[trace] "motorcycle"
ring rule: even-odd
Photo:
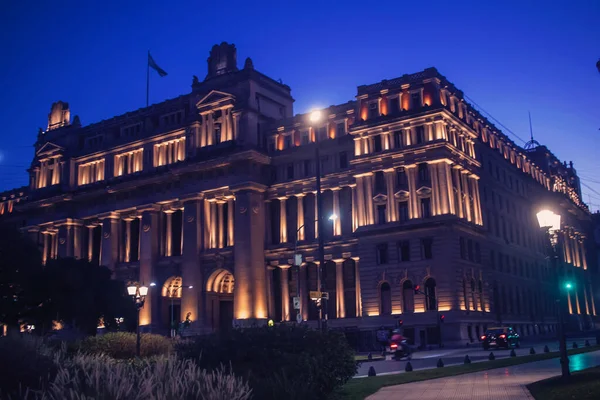
[[[392,341],[390,344],[390,350],[392,353],[395,360],[400,361],[403,357],[410,361],[412,358],[412,352],[410,348],[406,339],[398,341]]]

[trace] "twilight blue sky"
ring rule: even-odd
[[[525,141],[529,135],[528,114],[531,110],[535,139],[548,146],[562,160],[573,160],[584,182],[584,200],[595,210],[600,208],[600,140],[600,74],[594,65],[600,57],[600,0],[511,1],[309,1],[148,1],[36,1],[30,2],[8,1],[0,14],[0,102],[0,191],[28,183],[25,169],[30,162],[38,126],[45,128],[51,103],[59,99],[70,103],[72,115],[78,114],[85,125],[142,107],[145,102],[146,52],[149,48],[158,64],[170,74],[166,78],[151,75],[151,103],[189,92],[193,73],[204,78],[208,53],[212,45],[224,41],[236,43],[239,67],[249,55],[258,70],[291,86],[297,114],[313,107],[341,103],[354,98],[357,85],[367,84],[434,66],[468,96]]]

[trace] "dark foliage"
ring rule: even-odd
[[[179,342],[174,346],[180,357],[196,360],[201,367],[212,369],[222,365],[231,365],[234,373],[249,380],[255,399],[325,399],[355,375],[357,368],[353,352],[342,334],[331,331],[323,333],[306,328],[282,326],[233,330],[228,334],[206,336]]]

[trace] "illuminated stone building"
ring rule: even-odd
[[[51,257],[82,257],[109,267],[117,279],[156,283],[142,312],[141,323],[159,331],[169,327],[171,299],[178,320],[193,320],[190,332],[205,332],[267,321],[295,321],[298,313],[310,324],[315,324],[320,312],[308,294],[319,289],[316,218],[315,146],[320,148],[324,216],[337,215],[325,223],[325,263],[322,271],[329,297],[328,307],[329,327],[367,332],[402,321],[405,334],[419,343],[438,343],[440,328],[445,342],[475,341],[488,325],[513,324],[524,335],[553,331],[555,323],[554,276],[545,256],[545,241],[534,216],[542,205],[561,213],[568,233],[563,254],[577,285],[569,301],[574,325],[589,329],[596,312],[584,243],[591,216],[581,197],[578,179],[572,165],[563,164],[544,146],[519,147],[464,100],[463,93],[433,68],[369,85],[359,86],[355,100],[321,110],[321,120],[311,122],[308,114],[294,115],[291,88],[256,71],[250,59],[238,70],[235,46],[224,43],[211,50],[205,80],[194,78],[191,93],[84,127],[76,116],[71,123],[69,104],[58,102],[52,106],[47,129],[39,134],[31,167],[29,188],[19,189],[19,201],[2,199],[1,210],[39,242],[45,260]],[[295,250],[303,256],[300,271],[293,266]],[[295,310],[292,298],[299,295],[301,310]]]

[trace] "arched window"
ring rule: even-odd
[[[403,302],[403,312],[414,312],[414,291],[412,282],[409,280],[405,280],[403,284],[402,298]]]
[[[432,278],[428,278],[425,283],[425,298],[426,310],[437,310],[436,286],[436,281]]]
[[[383,282],[380,286],[380,315],[391,315],[391,288],[388,282]]]

